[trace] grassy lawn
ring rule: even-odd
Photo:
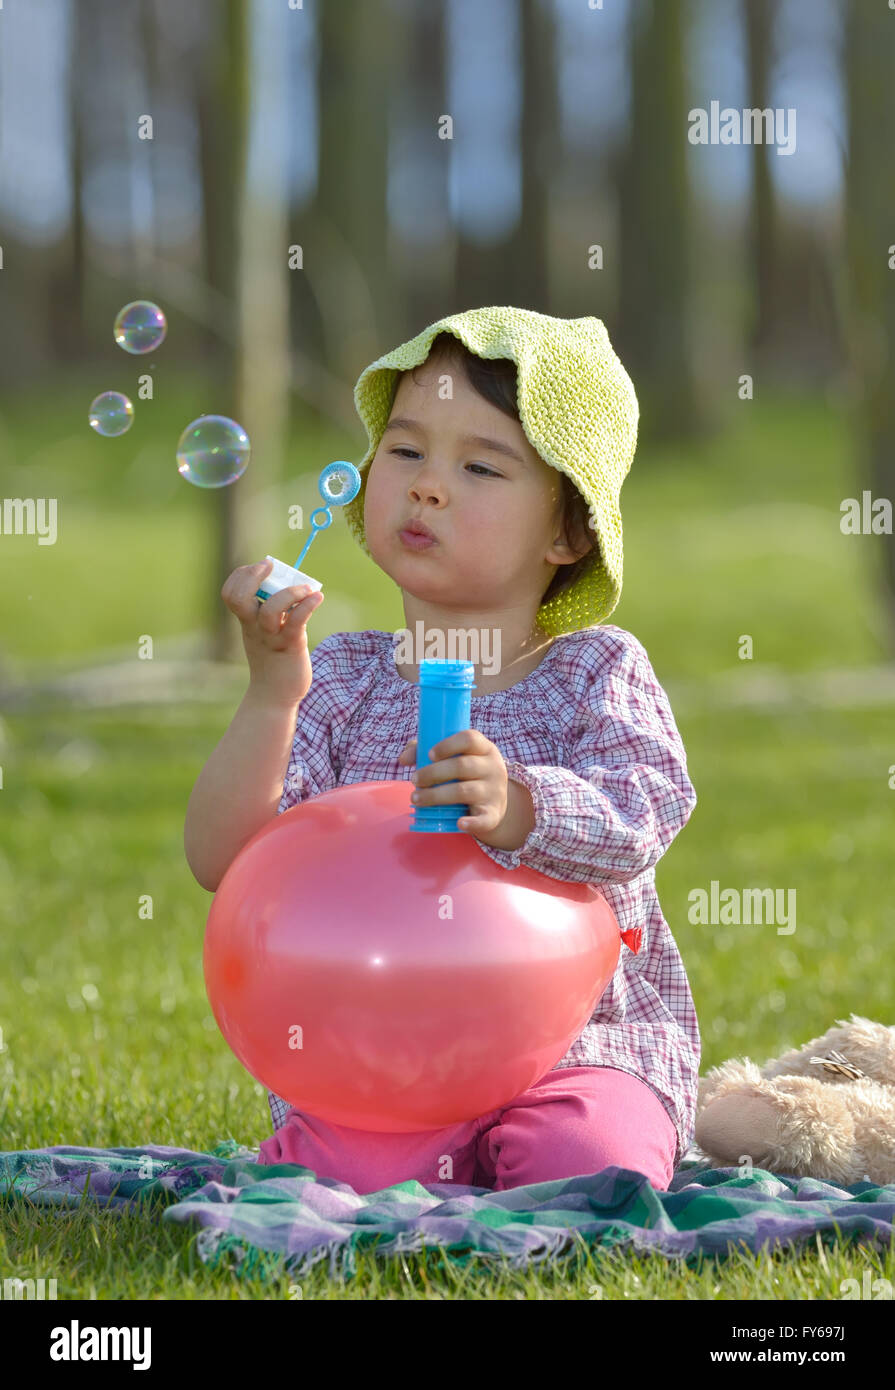
[[[625,534],[624,595],[610,619],[640,636],[662,681],[709,676],[737,664],[737,644],[742,633],[753,636],[755,663],[797,672],[883,660],[875,582],[884,538],[841,535],[839,502],[860,494],[843,421],[822,401],[739,405],[725,430],[698,448],[638,453],[621,495]],[[40,394],[0,403],[0,444],[4,496],[57,498],[57,544],[38,546],[35,536],[0,536],[0,624],[2,655],[23,674],[86,663],[94,653],[134,654],[139,635],[151,633],[159,658],[172,640],[206,625],[217,497],[192,487],[177,475],[174,452],[181,428],[201,410],[226,410],[202,379],[177,379],[139,410],[131,431],[117,439],[99,439],[85,422],[92,382],[60,394],[52,415]],[[298,420],[281,478],[265,476],[265,459],[256,459],[235,486],[248,489],[253,502],[244,564],[272,553],[294,561],[307,535],[288,529],[289,505],[302,505],[306,520],[320,501],[315,482],[322,466],[335,458],[361,459],[365,440],[360,421],[351,437]],[[328,599],[312,626],[312,642],[342,628],[394,630],[405,622],[398,589],[360,550],[337,512],[333,526],[308,552]]]
[[[7,720],[6,790],[7,834],[0,862],[3,954],[0,1005],[6,1047],[0,1058],[2,1149],[48,1145],[129,1146],[155,1142],[203,1150],[228,1137],[250,1146],[271,1132],[266,1097],[241,1068],[218,1033],[204,994],[200,949],[210,897],[190,878],[181,850],[182,811],[198,764],[228,723],[228,711],[178,710],[175,715],[66,711],[38,723],[20,715]],[[659,870],[660,900],[684,955],[701,1021],[704,1066],[745,1051],[758,1061],[820,1033],[853,1009],[882,1020],[891,1016],[891,982],[879,960],[895,925],[895,907],[879,876],[890,839],[888,791],[879,770],[889,757],[890,723],[886,712],[836,712],[789,720],[728,713],[701,717],[683,728],[701,806]],[[580,1253],[573,1264],[524,1274],[435,1268],[416,1255],[384,1262],[362,1255],[357,1280],[331,1286],[322,1270],[302,1282],[303,1297],[591,1298],[597,1285],[605,1298],[827,1298],[837,1296],[840,1279],[860,1274],[870,1256],[845,1248],[759,1260],[735,1255],[727,1264],[675,1266],[662,1258]],[[148,1215],[123,1219],[96,1211],[48,1215],[19,1203],[5,1210],[0,1236],[0,1265],[9,1275],[57,1277],[61,1297],[289,1297],[289,1280],[244,1285],[226,1272],[207,1272],[191,1249],[190,1233],[152,1224]],[[797,890],[796,932],[779,936],[773,926],[705,927],[688,922],[688,893],[713,879],[725,885],[784,885]],[[138,919],[138,898],[148,892],[153,898],[153,920]],[[895,1249],[880,1272],[895,1278]]]
[[[251,1146],[271,1132],[266,1098],[233,1057],[217,1030],[205,997],[200,950],[210,898],[193,880],[182,854],[183,817],[192,782],[233,714],[232,707],[187,705],[175,708],[6,713],[0,724],[4,822],[0,862],[0,1148],[168,1144],[204,1150],[229,1137]],[[893,1018],[888,946],[895,928],[888,768],[895,760],[890,709],[719,711],[678,715],[700,806],[657,872],[661,903],[684,957],[700,1018],[704,1068],[742,1053],[759,1061],[821,1033],[853,1011],[888,1023]],[[839,501],[861,490],[851,479],[842,427],[824,406],[779,403],[736,418],[736,427],[692,455],[645,458],[626,486],[626,589],[612,620],[638,634],[674,700],[674,683],[734,667],[740,634],[752,634],[758,665],[799,672],[884,659],[873,615],[873,561],[859,539],[838,533]],[[198,410],[186,386],[166,404],[167,442],[94,439],[75,395],[47,421],[26,398],[3,410],[0,426],[9,458],[4,495],[59,497],[59,542],[36,550],[33,537],[2,537],[0,611],[4,654],[21,674],[81,664],[110,649],[134,652],[139,634],[152,633],[161,656],[166,642],[203,625],[199,577],[212,545],[209,498],[190,489],[174,472],[172,439]],[[840,1281],[870,1267],[895,1280],[895,1249],[879,1261],[846,1245],[783,1256],[676,1265],[663,1258],[581,1250],[573,1261],[523,1274],[439,1265],[436,1255],[360,1260],[359,1277],[342,1287],[319,1271],[302,1281],[303,1298],[519,1298],[692,1299],[837,1298]],[[60,1298],[289,1298],[289,1278],[260,1286],[201,1266],[190,1233],[140,1217],[85,1211],[47,1214],[19,1202],[3,1207],[0,1266],[6,1277],[57,1277]],[[344,600],[341,621],[315,628],[315,640],[339,626],[393,628],[403,623],[399,599],[338,522],[314,558],[327,592]],[[780,936],[773,926],[709,927],[689,923],[688,894],[716,879],[724,886],[796,889],[797,930]],[[332,457],[359,458],[360,442],[318,433],[289,462],[305,478],[297,497],[310,510],[316,473]],[[293,538],[284,524],[274,535],[260,531],[257,551],[289,555]],[[152,895],[153,919],[138,917],[138,899]]]

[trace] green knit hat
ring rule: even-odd
[[[553,636],[599,624],[608,617],[619,601],[622,587],[623,553],[620,491],[636,449],[639,408],[632,382],[612,348],[605,325],[597,318],[560,319],[517,307],[490,306],[466,311],[441,319],[368,366],[359,377],[354,390],[355,404],[369,438],[369,448],[358,468],[363,481],[358,496],[343,509],[350,530],[368,555],[363,518],[367,473],[391,413],[397,373],[421,365],[428,356],[434,337],[443,330],[451,333],[479,358],[510,358],[517,366],[517,407],[523,429],[532,446],[547,464],[568,475],[587,502],[600,550],[593,552],[578,579],[540,606],[537,621],[543,630]]]

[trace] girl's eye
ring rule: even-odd
[[[484,476],[500,477],[503,476],[481,464],[471,464],[467,467],[482,469],[484,472],[476,476]],[[403,456],[416,456],[417,451],[407,448],[398,447],[392,450],[392,453]]]

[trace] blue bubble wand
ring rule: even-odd
[[[333,520],[330,505],[343,506],[356,497],[361,487],[361,476],[356,467],[348,461],[336,461],[323,468],[318,480],[318,489],[326,505],[311,512],[311,532],[294,565],[290,566],[270,555],[264,557],[272,562],[273,568],[263,580],[255,595],[263,602],[284,588],[296,585],[308,585],[312,591],[322,590],[322,583],[301,571],[300,565],[317,534],[331,525]],[[339,491],[333,492],[331,483],[341,479],[342,485]]]

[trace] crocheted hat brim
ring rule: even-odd
[[[538,609],[537,622],[551,636],[599,624],[615,609],[622,591],[623,555],[620,491],[636,450],[639,409],[633,384],[611,346],[605,325],[598,318],[561,319],[514,307],[489,306],[445,317],[369,365],[361,374],[354,389],[355,406],[367,432],[369,448],[358,466],[363,483],[357,497],[343,509],[350,530],[368,556],[363,517],[368,471],[391,413],[397,374],[420,365],[427,359],[433,339],[441,332],[452,332],[470,351],[483,358],[509,358],[517,367],[517,406],[524,433],[544,462],[569,476],[587,502],[598,545],[575,580]]]

